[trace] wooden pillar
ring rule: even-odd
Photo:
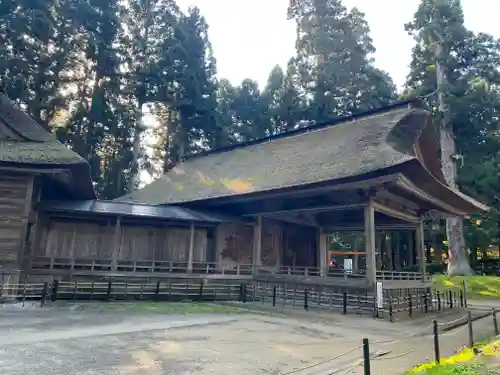
[[[394,269],[393,255],[392,238],[393,232],[384,233],[386,234],[385,241],[385,250],[387,262],[387,269],[391,271],[395,270]]]
[[[383,259],[382,239],[383,232],[379,231],[375,231],[376,241],[376,266],[377,270],[378,270],[382,269]]]
[[[375,234],[375,218],[374,209],[371,201],[365,208],[364,212],[365,234],[366,260],[366,277],[371,284],[375,286],[376,280],[376,257]]]
[[[395,269],[396,271],[400,271],[402,266],[401,259],[401,253],[402,249],[401,244],[401,239],[400,232],[393,232],[393,239],[392,243],[394,247],[394,263]]]
[[[360,239],[357,232],[356,232],[353,239],[353,252],[358,252],[359,250],[359,241]],[[359,260],[359,256],[360,255],[357,254],[353,255],[353,267],[352,265],[353,272],[356,272],[358,269]]]
[[[424,281],[426,277],[425,251],[424,234],[424,224],[423,219],[421,219],[417,227],[416,232],[416,243],[417,259],[420,271],[424,277]]]
[[[111,265],[112,271],[116,271],[117,269],[117,262],[120,245],[121,237],[121,218],[122,217],[118,216],[116,222],[114,235],[113,242],[112,257],[112,261]]]
[[[252,265],[255,271],[257,266],[261,266],[261,261],[262,239],[262,218],[261,216],[257,216],[257,221],[255,227],[254,225],[253,242],[253,250]]]
[[[192,272],[193,268],[193,264],[194,246],[194,242],[195,226],[194,222],[190,222],[190,235],[189,240],[188,257],[187,270],[188,272]]]
[[[323,228],[318,228],[318,248],[319,252],[318,257],[318,266],[320,270],[321,275],[326,275],[328,271],[328,235]]]
[[[410,266],[414,265],[414,232],[415,231],[411,230],[407,233],[408,235],[408,251],[406,255],[407,255],[407,265]]]

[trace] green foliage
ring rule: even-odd
[[[487,34],[476,34],[465,28],[463,11],[459,0],[422,0],[411,22],[406,25],[406,29],[415,39],[416,44],[413,50],[406,90],[406,94],[419,95],[437,90],[435,49],[438,42],[444,48],[439,61],[444,70],[445,80],[443,91],[447,114],[453,130],[457,152],[463,156],[463,161],[456,164],[458,172],[458,185],[462,191],[493,207],[492,211],[465,222],[464,237],[469,248],[485,251],[488,246],[498,242],[499,202],[495,197],[499,186],[499,142],[498,135],[500,108],[499,72],[500,60],[500,41]],[[435,98],[431,98],[429,104],[435,115],[437,130],[441,118]],[[470,253],[475,256],[476,251]]]
[[[434,287],[438,290],[453,290],[458,291],[463,289],[463,282],[466,281],[467,285],[467,295],[469,299],[489,299],[496,300],[500,298],[500,278],[493,276],[449,276],[441,275],[439,276],[433,276],[432,281]]]

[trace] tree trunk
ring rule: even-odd
[[[457,189],[455,180],[456,176],[455,165],[453,157],[456,153],[456,148],[452,126],[449,121],[447,109],[445,105],[443,91],[445,80],[444,68],[441,63],[443,48],[439,41],[436,45],[436,66],[438,97],[439,111],[441,115],[440,134],[441,158],[443,175],[447,184],[453,189]],[[456,217],[450,217],[446,219],[446,230],[449,247],[448,275],[468,275],[472,274],[472,270],[469,265],[467,260],[465,240],[463,234],[463,222],[462,218]]]

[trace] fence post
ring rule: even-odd
[[[304,308],[307,312],[308,310],[308,291],[307,287],[304,291]]]
[[[434,343],[434,347],[435,359],[436,363],[440,364],[440,352],[439,343],[438,328],[438,324],[436,320],[433,320],[433,325]]]
[[[460,290],[460,307],[463,308],[464,306],[464,295],[462,290]]]
[[[52,302],[56,301],[58,296],[58,292],[59,282],[58,280],[54,280],[53,282],[52,289],[52,293],[51,298]]]
[[[23,287],[22,302],[22,303],[23,308],[25,303],[26,297],[26,283],[24,283]]]
[[[274,308],[276,306],[277,290],[277,286],[275,285],[273,286],[272,299],[272,304]]]
[[[393,304],[392,297],[393,296],[389,297],[389,321],[392,322],[393,322]]]
[[[474,346],[474,339],[472,321],[472,316],[471,311],[468,311],[467,319],[468,323],[469,340],[469,344],[470,348],[473,348]]]
[[[243,284],[243,298],[242,302],[245,303],[247,302],[247,284]]]
[[[442,310],[441,301],[441,294],[438,290],[437,293],[437,299],[438,307],[438,311],[441,311]]]
[[[47,297],[48,291],[48,282],[44,282],[44,284],[42,292],[40,306],[42,307],[44,304]]]
[[[428,297],[427,292],[425,292],[424,297],[424,313],[428,313]]]
[[[449,299],[449,306],[451,310],[453,307],[453,294],[451,290],[450,289],[448,293]]]
[[[412,315],[412,296],[410,293],[409,298],[408,306],[409,310],[409,316],[411,319]]]
[[[160,285],[160,281],[158,280],[156,284],[155,295],[155,300],[158,300],[159,298]]]
[[[202,279],[200,280],[199,293],[199,300],[201,301],[203,300],[203,296],[204,280]]]
[[[492,310],[492,314],[494,327],[494,331],[496,336],[500,335],[499,334],[499,329],[496,314],[496,310],[494,307]]]
[[[111,278],[108,282],[107,292],[106,296],[106,300],[109,302],[111,297],[112,283]]]
[[[342,310],[344,315],[348,314],[347,313],[347,292],[343,292],[343,303]]]
[[[468,308],[467,307],[467,281],[465,280],[463,280],[463,287],[464,303],[464,307]]]
[[[73,287],[73,303],[77,302],[76,301],[76,295],[77,285],[77,281],[75,281]]]
[[[369,342],[368,338],[363,338],[363,349],[364,369],[364,375],[371,375],[370,362]]]

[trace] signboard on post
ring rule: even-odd
[[[376,304],[378,309],[383,309],[384,305],[383,304],[383,284],[381,281],[377,281],[376,284]]]
[[[353,263],[352,259],[344,259],[344,272],[350,274],[352,273],[353,267]]]

